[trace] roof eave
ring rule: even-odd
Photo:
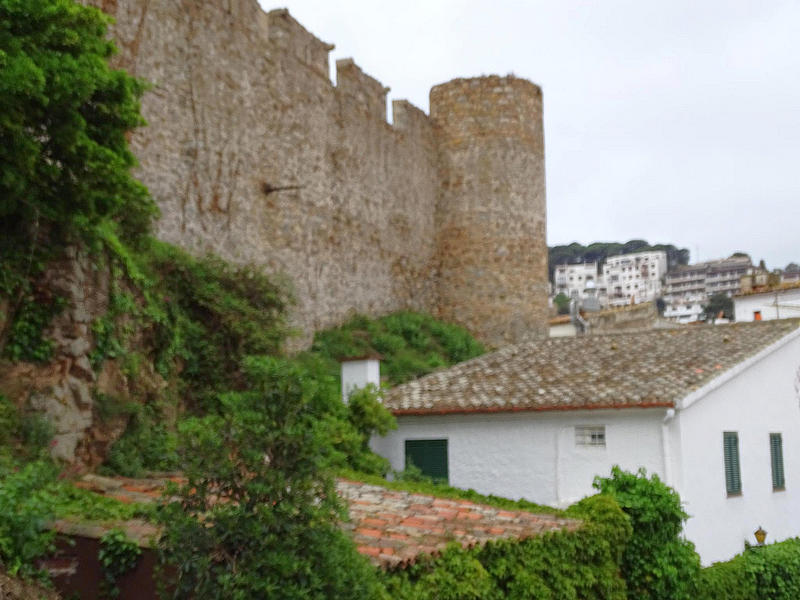
[[[664,408],[677,408],[675,401],[657,401],[635,404],[618,403],[566,406],[526,407],[482,407],[460,408],[426,409],[396,409],[391,411],[394,416],[424,416],[466,414],[486,414],[532,412],[568,412],[586,410],[610,410]]]

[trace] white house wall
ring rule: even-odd
[[[762,293],[734,297],[734,311],[736,322],[749,322],[754,321],[754,313],[759,310],[762,320],[771,320],[781,318],[795,318],[800,317],[800,289],[792,289],[788,290],[782,290],[772,293]]]
[[[481,493],[498,495],[514,499],[524,498],[534,502],[555,506],[566,506],[593,492],[592,481],[596,475],[607,476],[615,463],[630,471],[642,467],[663,477],[664,465],[661,425],[666,409],[628,409],[614,410],[539,412],[429,416],[404,416],[398,418],[398,429],[381,438],[372,438],[372,449],[390,460],[393,470],[405,469],[404,442],[408,439],[448,439],[449,484],[461,488],[472,488]],[[575,446],[575,427],[583,425],[605,425],[606,447]]]
[[[743,550],[745,540],[755,544],[753,533],[760,525],[768,532],[768,542],[800,535],[800,408],[796,391],[798,367],[800,363],[800,339],[796,338],[679,413],[672,426],[680,439],[680,478],[675,482],[690,517],[685,530],[688,538],[695,543],[704,564],[729,558]],[[742,487],[741,496],[727,497],[724,473],[723,436],[724,431],[738,431]],[[772,491],[769,433],[782,433],[786,491]]]

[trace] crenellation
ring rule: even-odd
[[[292,57],[300,63],[310,68],[319,75],[329,79],[329,53],[336,47],[321,40],[307,30],[296,20],[292,17],[286,8],[267,11],[268,38],[271,44],[286,57]]]
[[[350,58],[336,60],[337,84],[337,90],[340,95],[340,101],[361,110],[366,116],[386,121],[386,96],[390,90],[374,78],[368,75]]]
[[[392,118],[395,129],[413,135],[418,135],[423,131],[429,131],[432,126],[432,122],[427,114],[407,100],[392,100]]]
[[[229,261],[254,263],[291,281],[297,299],[291,322],[303,334],[294,347],[307,344],[315,330],[339,324],[354,312],[379,315],[406,308],[428,311],[464,325],[494,346],[544,331],[547,307],[543,144],[541,90],[531,82],[511,77],[459,79],[431,90],[431,116],[404,100],[392,102],[394,126],[386,123],[386,88],[349,59],[337,61],[337,85],[330,83],[327,55],[332,46],[313,36],[284,9],[265,13],[255,0],[221,0],[170,2],[114,0],[117,19],[111,30],[121,49],[115,63],[156,84],[142,99],[142,112],[149,125],[135,132],[130,143],[141,164],[136,173],[158,201],[162,213],[154,229],[157,236],[199,254],[213,251]],[[83,0],[100,6],[104,0]]]

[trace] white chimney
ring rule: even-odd
[[[342,360],[341,365],[342,398],[346,404],[349,397],[353,390],[357,388],[363,388],[371,383],[380,388],[380,358],[370,357]]]

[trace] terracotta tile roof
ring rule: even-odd
[[[384,568],[396,568],[411,565],[419,555],[437,553],[454,541],[468,548],[494,539],[511,538],[522,539],[560,529],[575,530],[581,525],[581,521],[515,510],[505,510],[464,500],[441,499],[434,496],[392,490],[379,486],[339,478],[336,489],[349,506],[350,521],[342,524],[342,528],[350,533],[359,551],[375,564]],[[136,479],[87,475],[75,485],[124,502],[152,503],[158,499],[166,485],[167,478]],[[144,547],[152,546],[160,531],[155,525],[138,520],[97,523],[61,520],[52,524],[52,529],[64,534],[95,538],[100,538],[115,526],[124,529],[129,537]],[[169,477],[174,481],[181,481],[176,477]]]
[[[388,390],[383,403],[395,414],[432,414],[672,406],[690,393],[798,328],[800,320],[788,319],[759,322],[577,337],[552,338],[510,346]]]
[[[392,490],[383,487],[339,479],[338,491],[349,503],[351,522],[343,525],[352,535],[359,551],[368,556],[375,563],[384,567],[402,567],[412,563],[417,556],[439,552],[452,542],[457,542],[464,547],[480,545],[492,539],[511,538],[523,539],[549,531],[564,529],[574,530],[580,526],[579,521],[520,511],[505,510],[464,500],[443,499],[432,496]]]

